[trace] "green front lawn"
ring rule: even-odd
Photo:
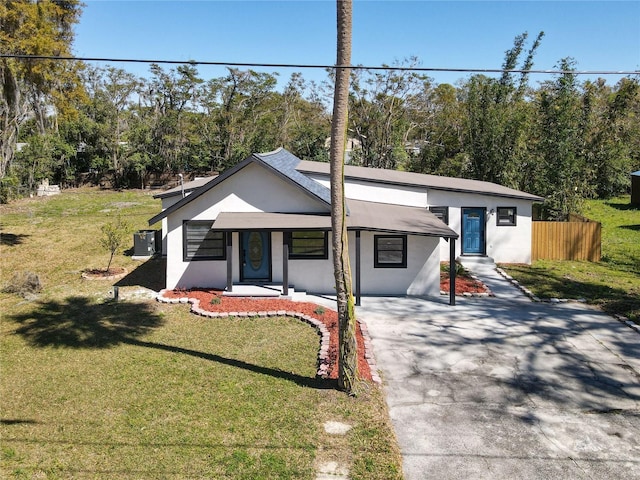
[[[161,262],[138,262],[119,254],[113,265],[126,267],[131,273],[120,282],[121,302],[113,302],[112,282],[81,280],[80,272],[87,267],[99,267],[107,257],[98,246],[101,225],[118,210],[138,228],[147,228],[145,222],[160,208],[145,192],[110,193],[83,190],[47,199],[32,199],[0,207],[2,235],[0,284],[7,285],[14,272],[36,272],[45,286],[41,293],[24,297],[0,292],[0,478],[127,478],[314,479],[320,462],[339,461],[349,466],[351,478],[377,479],[401,478],[401,460],[380,388],[366,383],[356,399],[335,390],[334,385],[314,378],[320,337],[309,325],[289,318],[206,319],[189,313],[188,305],[168,305],[129,296],[142,287],[158,287]],[[329,420],[345,422],[354,427],[344,438],[325,433],[323,423]]]
[[[613,314],[620,314],[640,324],[640,209],[630,206],[628,196],[610,200],[587,201],[583,215],[602,224],[602,261],[597,263],[587,262],[538,260],[530,266],[512,265],[502,265],[507,272],[541,298],[551,298],[586,299],[589,303],[600,306],[604,311]]]

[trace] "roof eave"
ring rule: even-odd
[[[489,192],[473,189],[456,188],[437,186],[427,184],[407,182],[382,180],[353,175],[345,173],[344,178],[354,180],[376,183],[386,185],[392,185],[406,187],[420,187],[429,189],[459,193],[466,193],[517,199],[538,202],[543,202],[545,198],[530,194],[523,195],[503,193]],[[329,172],[314,170],[307,168],[297,168],[301,173],[314,175],[329,176]]]
[[[458,239],[459,235],[454,232],[446,234],[445,233],[423,232],[416,232],[403,230],[389,229],[371,227],[355,226],[348,226],[347,229],[349,231],[361,231],[378,232],[387,234],[410,235],[430,237],[450,239]]]

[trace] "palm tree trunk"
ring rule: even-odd
[[[352,0],[337,0],[337,54],[332,125],[331,129],[330,166],[332,237],[333,259],[339,321],[339,369],[338,388],[350,394],[354,394],[357,377],[357,353],[355,303],[353,298],[348,249],[344,192],[344,154],[345,150],[350,70],[348,67],[351,62],[352,10]]]

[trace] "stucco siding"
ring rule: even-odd
[[[409,236],[407,240],[407,268],[374,268],[374,232],[361,232],[361,293],[365,295],[402,295],[435,296],[439,295],[439,267],[438,238],[416,236]],[[226,283],[227,261],[197,261],[193,262],[167,262],[167,289],[205,287],[225,289]],[[335,295],[332,254],[330,245],[328,259],[316,260],[288,260],[289,283],[298,291]],[[283,281],[283,234],[279,232],[271,232],[271,242],[272,280],[276,285]],[[240,281],[239,248],[239,234],[232,233],[232,260],[233,264],[232,277],[234,284]],[[355,283],[355,232],[349,232],[349,249],[351,265]]]
[[[449,206],[449,227],[461,236],[462,216],[462,209],[469,207],[480,207],[485,209],[485,223],[486,255],[501,263],[531,263],[531,227],[532,205],[530,201],[475,194],[460,193],[432,190],[429,194],[429,206]],[[498,226],[496,217],[498,207],[516,207],[517,211],[516,226]],[[449,243],[441,239],[440,244],[440,255],[442,261],[449,261]],[[461,255],[461,239],[456,242],[456,257]]]
[[[167,255],[167,241],[168,223],[167,218],[163,218],[161,222],[162,228],[162,255],[166,257]],[[182,196],[174,196],[172,197],[164,198],[161,200],[162,212],[168,208],[182,199]]]
[[[345,183],[345,194],[347,198],[370,201],[428,208],[430,206],[449,206],[449,227],[461,235],[462,215],[462,207],[483,207],[486,211],[485,241],[486,255],[501,263],[531,263],[531,213],[532,205],[531,201],[487,195],[431,189],[427,191],[425,187],[408,187],[347,179]],[[496,213],[498,207],[517,207],[517,219],[516,226],[496,226]],[[442,261],[449,261],[449,244],[444,240],[440,240],[440,257]],[[329,180],[323,175],[310,175],[314,180],[326,186],[330,185]],[[456,243],[456,256],[461,255],[461,242],[459,239]]]
[[[216,219],[218,212],[283,212],[296,213],[327,212],[328,208],[319,201],[305,194],[298,188],[272,174],[257,164],[250,164],[215,187],[186,205],[178,211],[181,218],[194,220],[205,219]]]
[[[220,213],[258,212],[279,213],[328,213],[329,208],[326,202],[318,198],[317,185],[302,187],[293,175],[283,178],[261,163],[253,162],[241,167],[206,190],[199,191],[177,209],[173,207],[162,221],[163,235],[163,252],[167,257],[167,288],[215,287],[225,289],[227,277],[227,260],[183,262],[183,223],[187,220],[216,220]],[[448,226],[461,236],[456,242],[456,257],[462,253],[462,215],[464,208],[481,208],[485,213],[483,253],[500,263],[531,263],[531,200],[522,200],[491,194],[467,193],[435,189],[423,185],[409,186],[364,180],[346,179],[345,185],[347,199],[375,202],[370,208],[375,209],[377,203],[424,208],[431,206],[448,207]],[[407,235],[407,266],[400,268],[376,268],[374,264],[374,232],[361,231],[361,293],[365,295],[404,295],[439,296],[440,262],[450,260],[449,243],[438,237]],[[327,260],[291,259],[287,262],[289,284],[298,290],[324,294],[335,294],[331,245]],[[281,284],[283,279],[283,232],[270,232],[271,262],[270,279],[275,284]],[[233,232],[232,237],[232,280],[235,284],[241,280],[240,247],[240,234]],[[499,207],[513,207],[517,208],[516,226],[497,225],[497,211]],[[352,271],[355,280],[355,232],[350,231],[348,236]],[[164,211],[183,199],[178,195],[161,200]],[[308,174],[311,179],[324,186],[329,187],[328,176],[320,174]],[[387,228],[369,222],[370,228],[378,230]],[[473,251],[469,245],[466,251]],[[411,213],[412,221],[416,212]],[[235,226],[229,229],[243,228]]]
[[[345,197],[350,199],[409,206],[425,207],[427,204],[427,195],[426,190],[422,187],[415,187],[392,185],[349,179],[345,179]],[[329,188],[329,179],[325,177],[317,175],[308,175],[319,183]]]
[[[439,295],[439,271],[440,259],[438,253],[438,238],[419,236],[407,236],[407,268],[374,268],[374,232],[362,232],[361,245],[362,264],[361,276],[362,282],[361,289],[363,294],[432,296]]]
[[[319,201],[305,194],[296,187],[272,174],[257,164],[251,164],[167,217],[166,228],[163,221],[163,231],[166,231],[167,264],[167,288],[183,287],[188,288],[195,286],[208,287],[217,287],[226,285],[226,261],[183,261],[183,249],[182,226],[184,220],[215,220],[220,212],[250,212],[254,211],[306,213],[311,212],[326,212],[327,208]],[[233,243],[234,266],[238,263],[238,236],[234,234]],[[239,280],[239,269],[234,274],[234,282]]]

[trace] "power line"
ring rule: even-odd
[[[531,74],[560,75],[564,74],[585,75],[640,75],[640,70],[576,70],[502,69],[474,68],[450,68],[428,67],[379,66],[349,65],[297,64],[279,63],[233,62],[185,60],[166,60],[84,57],[74,57],[10,54],[0,54],[0,58],[10,58],[24,60],[80,61],[90,62],[133,63],[163,64],[205,66],[242,67],[285,68],[316,69],[332,69],[349,68],[353,70],[392,71],[425,72],[483,73],[508,73]]]

